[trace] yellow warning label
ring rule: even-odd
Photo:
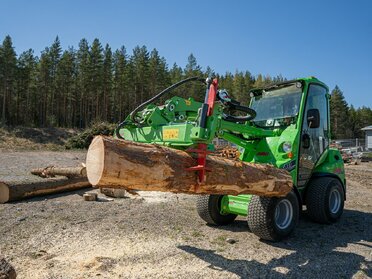
[[[192,105],[191,104],[191,101],[189,100],[185,100],[185,104],[188,106]]]
[[[178,139],[179,133],[179,129],[164,129],[163,132],[163,139],[166,140],[174,139]]]

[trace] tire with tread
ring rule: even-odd
[[[220,213],[220,205],[223,195],[202,195],[197,197],[196,205],[198,214],[207,224],[214,225],[226,225],[232,223],[236,219],[237,215],[233,214],[228,214],[224,215]]]
[[[338,179],[331,177],[321,177],[319,178],[312,179],[309,183],[306,195],[306,201],[307,213],[310,219],[318,223],[327,224],[335,222],[340,218],[343,212],[344,204],[344,191],[342,186]],[[339,196],[340,199],[339,204],[332,213],[331,206],[331,194],[332,192]]]
[[[293,231],[297,224],[299,216],[299,202],[296,194],[292,191],[285,197],[281,198],[273,197],[271,198],[267,197],[253,196],[249,204],[247,220],[250,230],[256,235],[262,239],[272,241],[279,241],[289,235]],[[288,225],[283,229],[278,226],[275,215],[277,210],[277,205],[285,199],[285,203],[289,205],[290,204],[292,208],[291,213],[291,217],[288,221]]]

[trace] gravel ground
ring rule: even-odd
[[[291,237],[279,243],[272,243],[261,241],[249,231],[245,219],[240,217],[234,224],[224,227],[208,227],[196,214],[194,196],[149,192],[141,192],[139,197],[132,196],[111,201],[103,198],[96,202],[84,202],[81,195],[86,191],[77,191],[0,205],[0,252],[15,267],[19,278],[285,278],[372,278],[372,162],[356,166],[347,166],[348,193],[344,214],[338,223],[330,225],[313,224],[304,213],[297,228]],[[0,156],[0,180],[36,179],[25,174],[32,168],[50,165],[75,166],[84,160],[85,153],[79,152],[2,152]],[[235,244],[226,243],[227,237],[236,240]]]

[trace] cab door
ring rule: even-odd
[[[310,84],[306,101],[302,126],[299,157],[297,186],[301,188],[306,185],[310,178],[313,170],[318,160],[322,154],[327,148],[329,144],[328,129],[329,129],[328,120],[328,110],[327,89],[320,85],[316,84]]]

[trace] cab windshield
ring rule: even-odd
[[[262,91],[262,95],[256,96],[252,98],[250,107],[256,111],[256,116],[252,121],[255,125],[263,128],[267,127],[276,128],[296,123],[298,115],[302,93],[302,87],[297,84],[290,84],[284,87],[265,90]]]

